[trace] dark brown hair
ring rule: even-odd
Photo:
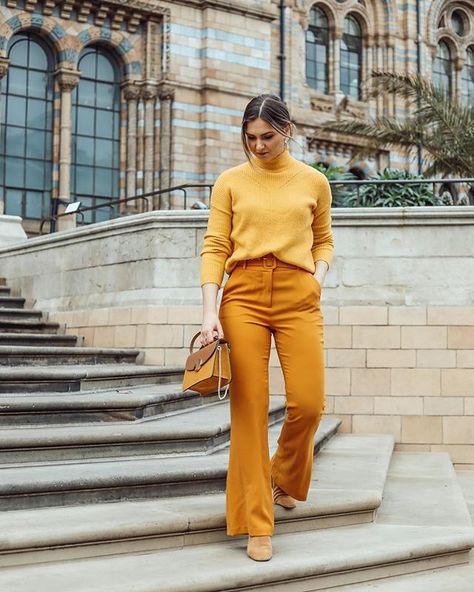
[[[291,120],[289,112],[284,102],[276,94],[262,94],[253,98],[247,105],[243,114],[241,130],[241,137],[244,150],[249,161],[251,161],[252,154],[247,145],[246,131],[248,122],[261,118],[278,132],[289,139],[293,139],[291,133],[295,126]],[[290,134],[286,133],[284,129],[290,126]]]

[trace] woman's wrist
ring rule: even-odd
[[[315,269],[314,276],[321,286],[323,285],[327,271],[328,271],[328,265],[326,261],[322,260],[319,260],[315,262]]]

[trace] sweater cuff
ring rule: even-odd
[[[316,263],[317,260],[323,260],[328,264],[328,268],[330,267],[333,259],[333,249],[330,249],[322,247],[317,249],[313,252],[313,259]]]
[[[218,258],[213,257],[212,254],[203,254],[201,257],[201,269],[200,276],[201,288],[204,283],[212,282],[210,283],[216,283],[220,289],[224,275],[225,262]]]

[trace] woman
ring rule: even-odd
[[[203,318],[200,338],[203,346],[224,335],[231,345],[232,383],[230,389],[231,436],[226,491],[227,535],[248,534],[247,555],[257,561],[269,560],[272,555],[271,536],[274,530],[274,502],[290,510],[295,507],[295,500],[306,501],[311,479],[315,433],[324,409],[323,321],[320,309],[321,287],[333,255],[333,239],[330,214],[331,200],[330,186],[325,176],[313,168],[293,158],[287,150],[294,126],[285,105],[277,96],[265,94],[253,98],[245,109],[242,122],[242,142],[248,162],[225,170],[216,180],[211,197],[210,215],[201,253],[201,282],[203,298]],[[269,459],[268,433],[269,382],[268,368],[272,333],[285,380],[287,415],[278,440],[277,452]],[[220,307],[217,315],[217,296],[225,270],[230,276],[223,291]]]

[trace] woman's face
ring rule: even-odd
[[[285,136],[278,132],[269,124],[260,117],[247,123],[246,128],[246,137],[248,148],[254,155],[266,160],[271,160],[281,153],[285,148],[284,140]]]

